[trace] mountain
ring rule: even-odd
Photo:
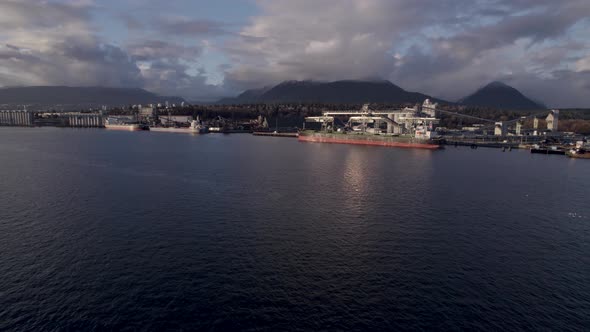
[[[547,107],[530,99],[529,99],[516,89],[501,82],[492,82],[466,97],[459,100],[458,103],[473,106],[478,106],[502,109],[516,109],[521,110],[544,109]]]
[[[258,102],[260,97],[266,92],[273,87],[265,87],[260,89],[253,89],[247,90],[242,93],[234,98],[229,97],[221,99],[216,103],[220,104],[229,104],[250,103],[254,103]]]
[[[32,86],[30,87],[18,87],[0,88],[0,104],[7,104],[22,105],[26,104],[49,105],[102,105],[113,106],[135,104],[158,103],[168,101],[171,103],[179,103],[185,100],[178,97],[168,97],[160,96],[142,89],[134,88],[83,87],[49,86]]]
[[[315,102],[322,103],[358,103],[375,102],[400,103],[413,103],[422,102],[428,98],[435,99],[429,96],[419,93],[407,91],[394,84],[389,81],[367,81],[345,80],[343,81],[326,82],[304,81],[285,81],[273,87],[254,90],[248,90],[234,98],[226,98],[219,101],[220,104],[259,103]]]

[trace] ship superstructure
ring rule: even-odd
[[[315,122],[321,124],[321,130],[317,132],[303,131],[299,137],[301,141],[372,145],[423,148],[438,148],[441,144],[436,140],[438,135],[433,131],[440,120],[436,116],[436,104],[427,99],[421,105],[395,110],[371,110],[366,103],[359,111],[325,111],[322,116],[305,118],[306,122]],[[335,123],[336,119],[345,124],[337,129]]]

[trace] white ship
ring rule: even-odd
[[[105,129],[116,130],[133,131],[137,131],[142,130],[141,126],[139,124],[135,123],[128,123],[122,122],[118,119],[114,118],[108,118],[105,122]]]
[[[192,120],[189,127],[172,127],[154,126],[150,126],[149,129],[150,131],[159,132],[165,132],[182,133],[201,134],[208,133],[208,127],[201,125],[197,120]]]

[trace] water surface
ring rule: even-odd
[[[0,330],[100,330],[104,329],[157,330],[385,330],[390,329],[587,330],[590,325],[590,162],[557,156],[532,155],[525,151],[502,152],[495,149],[448,148],[440,152],[359,146],[301,143],[294,139],[215,134],[196,136],[178,134],[44,128],[0,128]]]

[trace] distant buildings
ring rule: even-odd
[[[559,110],[553,110],[549,111],[551,112],[546,116],[547,130],[554,132],[558,132],[558,126]]]
[[[9,126],[33,126],[33,113],[28,111],[0,111],[0,125]]]

